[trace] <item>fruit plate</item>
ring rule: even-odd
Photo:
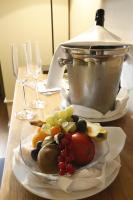
[[[46,174],[41,172],[36,161],[33,160],[31,156],[31,150],[32,148],[31,143],[33,135],[37,132],[37,128],[36,128],[32,126],[28,123],[25,123],[23,126],[21,136],[22,134],[20,145],[20,150],[22,159],[26,167],[34,174],[42,178],[46,181],[50,182],[52,181],[56,181],[58,180],[60,176],[57,174]],[[100,162],[101,161],[103,161],[108,154],[109,152],[109,145],[107,140],[105,140],[101,142],[95,141],[93,141],[95,145],[95,155],[92,161],[88,164],[82,167],[77,168],[75,173],[79,171],[80,170],[90,168],[94,166]]]
[[[114,181],[117,176],[119,172],[120,168],[115,169],[112,174],[106,174],[105,181],[105,185],[100,187],[94,187],[87,190],[82,191],[78,191],[69,193],[63,192],[65,191],[58,190],[51,188],[47,188],[39,186],[37,187],[33,184],[28,184],[26,183],[27,177],[31,176],[32,175],[30,171],[23,165],[19,162],[18,161],[16,165],[15,157],[14,155],[13,160],[13,172],[15,176],[18,181],[25,189],[34,194],[43,198],[45,198],[55,200],[76,200],[92,196],[104,190]],[[120,164],[120,158],[119,155],[116,159]]]
[[[100,187],[90,187],[87,189],[83,191],[76,190],[75,193],[73,190],[71,193],[67,193],[61,190],[62,189],[53,188],[52,185],[51,185],[46,182],[42,185],[40,179],[38,179],[38,183],[36,183],[35,179],[33,179],[33,174],[31,170],[29,170],[29,169],[14,153],[13,160],[13,172],[17,179],[24,187],[25,188],[32,193],[44,198],[52,199],[56,199],[61,200],[59,199],[68,200],[75,200],[84,198],[89,197],[98,193],[106,188],[114,181],[117,176],[119,172],[120,166],[120,160],[119,155],[123,148],[125,143],[126,137],[126,136],[123,130],[119,127],[106,127],[106,128],[108,132],[108,136],[107,140],[109,145],[109,152],[106,157],[106,162],[107,160],[108,166],[106,163],[105,178],[105,183],[104,185],[100,185]],[[34,176],[34,178],[36,177],[38,176]],[[112,164],[115,163],[116,165]],[[25,128],[24,131],[26,130]]]

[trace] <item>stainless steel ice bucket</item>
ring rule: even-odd
[[[69,85],[69,100],[70,104],[76,104],[86,106],[98,110],[104,114],[108,111],[114,109],[114,105],[115,101],[119,88],[120,74],[121,74],[122,66],[125,56],[128,51],[128,46],[119,46],[115,47],[111,46],[105,47],[107,46],[97,46],[99,47],[77,48],[62,47],[66,54],[67,59],[59,58],[59,64],[62,66],[66,64],[67,66]]]

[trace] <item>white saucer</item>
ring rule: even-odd
[[[117,95],[115,105],[115,109],[113,111],[109,110],[106,114],[104,114],[99,111],[94,109],[95,108],[88,107],[81,105],[73,104],[74,111],[74,115],[75,114],[83,118],[87,119],[92,122],[107,122],[116,120],[122,117],[126,114],[127,110],[127,102],[129,98],[129,95],[127,90],[123,88],[122,87]],[[61,96],[61,108],[63,108],[63,109],[70,105],[69,96],[68,90],[67,90],[64,88],[63,87],[60,94]]]
[[[18,164],[13,168],[13,172],[19,183],[23,185],[23,187],[32,193],[38,196],[49,199],[58,200],[76,200],[84,198],[89,197],[98,193],[102,191],[108,187],[115,179],[117,176],[119,172],[119,169],[115,170],[115,172],[108,177],[107,175],[105,182],[105,186],[102,188],[92,188],[88,190],[83,191],[79,191],[68,193],[63,192],[62,190],[58,190],[51,188],[44,188],[40,187],[36,188],[32,186],[32,187],[28,185],[25,185],[24,182],[26,178],[28,173],[30,173],[25,166],[21,165],[22,164],[18,165]],[[121,159],[119,157],[119,155],[117,159]],[[15,159],[14,157],[13,159]]]
[[[116,113],[118,114],[111,116],[113,117],[103,118],[89,118],[81,117],[84,118],[89,121],[92,122],[107,122],[114,121],[123,117],[127,112],[127,107],[125,107],[120,113]],[[68,105],[68,103],[67,105],[65,100],[64,99],[61,103],[61,109],[63,109],[67,107]]]
[[[114,121],[123,117],[127,112],[128,111],[127,108],[123,108],[125,109],[121,112],[111,117],[107,118],[103,118],[99,119],[95,118],[96,119],[92,118],[94,119],[91,118],[86,119],[89,120],[91,122],[109,122]]]

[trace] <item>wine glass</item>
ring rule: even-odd
[[[38,43],[36,42],[32,43],[30,42],[26,42],[26,53],[27,57],[26,55],[28,62],[28,67],[27,65],[28,72],[33,78],[35,80],[35,84],[36,98],[31,104],[32,109],[33,108],[37,108],[39,109],[44,108],[45,104],[44,101],[43,101],[39,99],[38,84],[38,79],[40,75],[42,72],[42,65],[40,53]]]
[[[28,78],[27,67],[28,64],[26,54],[26,44],[19,45],[11,44],[11,49],[12,61],[13,73],[16,78],[16,82],[21,85],[22,85],[23,103],[23,109],[15,113],[16,118],[23,120],[30,120],[34,118],[35,117],[35,113],[29,108],[28,107],[28,103],[27,105],[26,98],[25,83],[26,83]]]

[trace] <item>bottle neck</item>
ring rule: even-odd
[[[96,13],[95,19],[96,23],[96,25],[98,25],[104,27],[104,15],[105,13],[103,9],[98,9]]]

